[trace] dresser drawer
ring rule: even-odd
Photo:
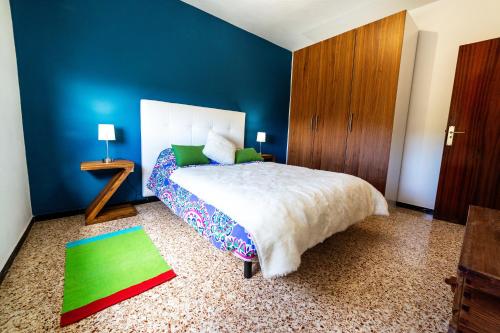
[[[466,286],[476,290],[482,291],[484,293],[490,294],[499,298],[500,298],[500,285],[499,280],[483,276],[469,272],[461,275],[464,276],[464,282]]]
[[[483,292],[470,287],[466,284],[463,289],[462,303],[460,308],[459,323],[459,331],[472,331],[480,333],[485,332],[491,332],[500,333],[500,298]]]

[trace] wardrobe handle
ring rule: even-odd
[[[310,127],[311,131],[314,131],[314,116],[311,116],[310,123]]]
[[[350,113],[349,118],[348,127],[348,131],[351,132],[352,132],[352,127],[353,113]]]
[[[315,129],[317,132],[318,128],[318,121],[319,117],[317,114],[315,117]]]

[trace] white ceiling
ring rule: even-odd
[[[410,10],[437,0],[181,0],[189,4],[232,24],[289,50],[294,51],[328,38],[405,9]]]

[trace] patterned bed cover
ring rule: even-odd
[[[231,251],[235,255],[243,260],[250,261],[257,256],[256,248],[250,236],[245,229],[228,216],[213,206],[205,202],[190,192],[170,180],[169,177],[177,167],[173,152],[170,148],[161,152],[158,158],[148,182],[147,187],[165,204],[177,215],[196,230],[199,234],[208,239],[217,248],[224,251]]]

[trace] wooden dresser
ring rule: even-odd
[[[451,285],[455,293],[453,305],[452,316],[449,327],[449,332],[500,332],[500,211],[470,205],[457,276],[447,279],[446,282]]]

